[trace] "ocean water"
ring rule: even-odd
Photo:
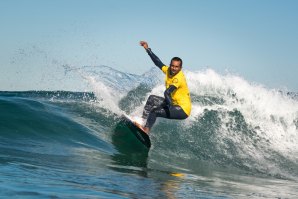
[[[118,125],[120,115],[124,113],[136,119],[140,116],[147,97],[151,94],[162,95],[164,88],[162,73],[154,68],[144,75],[127,74],[105,66],[74,68],[65,65],[66,71],[79,74],[90,86],[91,92],[48,91],[0,92],[0,198],[298,198],[298,107],[297,94],[267,88],[234,75],[221,75],[210,69],[199,71],[185,71],[193,103],[192,115],[184,121],[159,119],[150,134],[152,146],[150,150],[145,149],[123,126]]]

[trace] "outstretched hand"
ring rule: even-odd
[[[148,43],[145,41],[140,41],[140,45],[144,47],[146,49],[148,49]]]

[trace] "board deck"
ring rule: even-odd
[[[124,115],[121,116],[121,121],[125,123],[125,125],[129,127],[130,131],[136,136],[136,138],[148,148],[152,147],[151,146],[151,142],[149,137],[147,133],[144,132],[144,131],[134,124],[134,123],[131,119]]]

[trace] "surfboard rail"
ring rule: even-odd
[[[134,124],[134,123],[131,119],[124,115],[121,116],[121,121],[125,123],[133,134],[135,135],[135,137],[149,149],[151,146],[151,142],[148,134],[144,132],[144,131]]]

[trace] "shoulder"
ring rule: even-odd
[[[176,76],[176,78],[178,78],[180,80],[184,80],[185,78],[183,71],[182,70],[180,71],[179,72]]]
[[[183,71],[181,71],[173,78],[173,82],[175,82],[179,84],[185,84],[186,82],[186,81]]]
[[[165,65],[160,69],[166,74],[167,72],[169,67]]]

